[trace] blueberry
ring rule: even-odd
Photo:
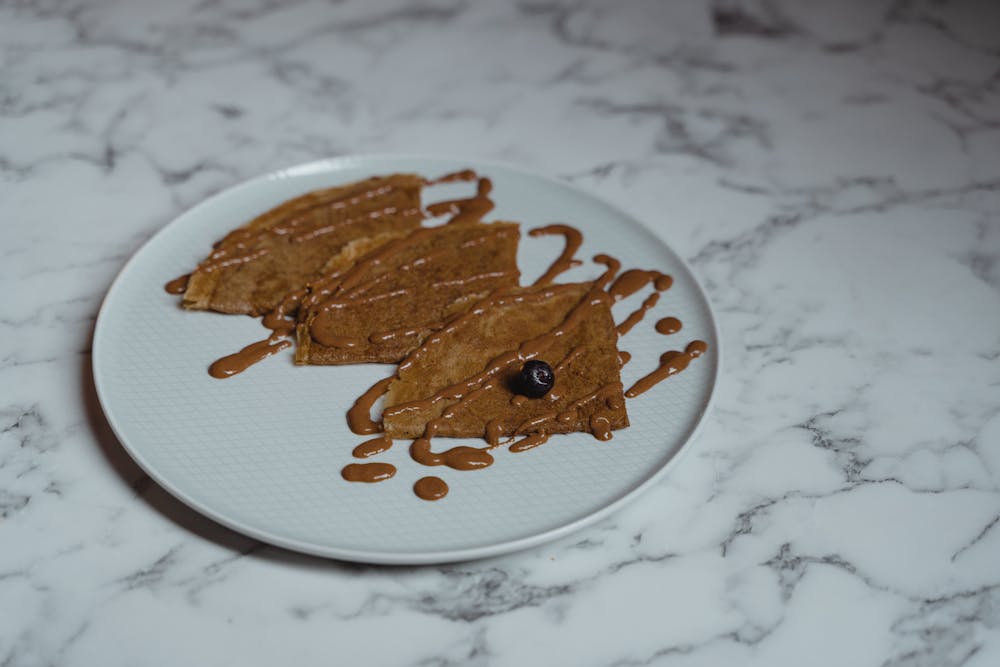
[[[539,398],[545,395],[553,386],[555,378],[553,370],[549,364],[543,361],[531,360],[524,364],[521,370],[519,380],[519,393],[532,398]]]

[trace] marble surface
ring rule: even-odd
[[[764,0],[572,2],[566,0],[366,2],[8,0],[0,2],[0,278],[0,666],[56,665],[783,665],[990,666],[1000,664],[1000,5],[994,2]],[[558,542],[502,558],[440,567],[369,567],[314,559],[256,543],[196,515],[148,480],[117,444],[97,406],[89,368],[91,332],[101,298],[128,256],[174,216],[212,193],[265,171],[335,154],[387,151],[445,153],[500,159],[553,173],[627,207],[689,259],[713,300],[725,341],[725,369],[714,411],[691,453],[665,480],[613,518]]]

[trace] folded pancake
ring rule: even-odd
[[[612,299],[595,283],[576,283],[511,289],[485,299],[430,338],[400,364],[396,378],[389,385],[382,417],[384,429],[388,437],[412,438],[424,436],[485,437],[494,445],[500,436],[589,431],[605,440],[612,430],[629,426],[620,377],[616,330],[610,310]],[[527,398],[516,393],[518,373],[527,359],[546,361],[556,372],[552,389],[542,398]]]
[[[516,259],[520,228],[515,222],[454,224],[422,228],[381,245],[351,265],[314,284],[299,308],[296,359],[299,364],[343,364],[367,362],[397,363],[447,321],[495,290],[515,286],[519,278]],[[338,256],[331,259],[330,267],[344,267],[351,263]],[[356,245],[348,245],[344,253],[356,253]]]
[[[307,193],[284,203],[231,232],[216,244],[212,252],[190,276],[182,300],[183,307],[190,309],[259,315],[273,309],[284,296],[317,277],[335,254],[339,253],[350,242],[357,239],[404,233],[419,227],[424,216],[421,207],[422,177],[410,174],[396,174],[371,178],[342,186]]]

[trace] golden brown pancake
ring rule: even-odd
[[[424,216],[421,209],[421,189],[424,182],[419,175],[397,174],[371,178],[342,186],[310,192],[288,201],[236,229],[216,244],[212,252],[191,275],[182,301],[184,308],[259,315],[273,309],[283,297],[320,275],[327,263],[351,241],[362,238],[404,233],[419,227]]]
[[[605,433],[628,426],[621,381],[615,328],[610,309],[612,298],[589,282],[512,289],[485,299],[430,338],[401,363],[396,378],[389,386],[382,418],[387,436],[412,438],[427,435],[494,438],[524,434],[587,431]],[[555,386],[542,398],[526,398],[515,391],[521,366],[528,357],[547,362],[555,370]]]
[[[380,245],[349,267],[353,259],[338,255],[329,262],[335,274],[318,282],[300,305],[297,341],[296,362],[302,364],[342,364],[368,362],[398,362],[447,321],[497,289],[516,285],[519,277],[516,261],[519,228],[516,223],[498,222],[448,225],[420,229]],[[346,254],[356,253],[364,241],[345,249]]]

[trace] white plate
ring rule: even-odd
[[[510,167],[474,160],[403,156],[362,156],[319,161],[266,175],[221,193],[194,207],[160,231],[127,263],[108,292],[97,321],[93,347],[93,370],[100,402],[120,442],[153,479],[185,503],[226,526],[269,543],[304,552],[353,561],[410,564],[465,560],[510,552],[562,536],[606,516],[662,476],[695,433],[708,408],[719,369],[719,339],[707,299],[685,262],[635,219],[595,197],[556,180]],[[301,193],[378,174],[408,171],[434,176],[468,166],[493,179],[496,208],[488,218],[521,221],[523,230],[553,222],[568,222],[584,232],[583,260],[603,251],[623,260],[624,267],[656,268],[673,275],[675,282],[656,307],[619,344],[634,355],[622,374],[626,387],[656,366],[660,353],[702,338],[709,350],[685,371],[627,403],[632,426],[603,443],[584,433],[553,437],[546,445],[517,455],[500,448],[493,466],[475,472],[423,467],[409,459],[405,441],[377,458],[397,465],[396,477],[378,484],[347,483],[339,476],[355,445],[365,439],[349,432],[344,414],[361,391],[391,372],[391,366],[295,367],[289,349],[226,381],[213,379],[205,372],[210,362],[266,335],[257,319],[183,310],[162,285],[191,269],[225,233],[263,211]],[[525,233],[518,258],[524,285],[534,280],[562,248],[561,237],[529,238]],[[419,500],[411,490],[416,479],[433,473],[450,485],[450,495],[436,503]],[[683,331],[666,337],[654,332],[653,322],[669,314],[683,320]],[[424,195],[428,202],[472,189],[470,183],[431,187]],[[564,282],[595,277],[602,268],[588,261],[559,278]],[[619,322],[643,300],[642,292],[614,306]]]

